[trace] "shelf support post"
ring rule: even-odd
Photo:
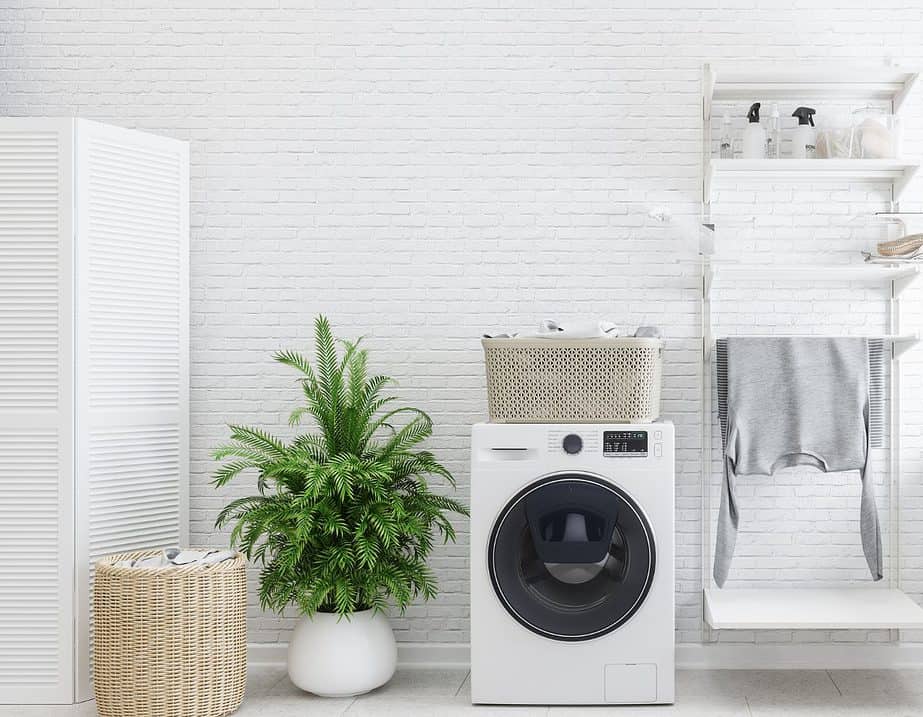
[[[905,81],[903,86],[894,96],[892,100],[892,112],[897,115],[916,84],[919,74],[917,73],[912,73]]]
[[[894,299],[898,299],[905,290],[916,280],[919,275],[919,271],[915,271],[914,273],[904,276],[900,276],[892,280],[892,295]],[[894,333],[900,333],[898,330]]]
[[[703,119],[706,123],[710,123],[712,112],[713,97],[716,81],[716,74],[711,65],[707,62],[703,68]]]
[[[900,203],[903,195],[918,171],[918,166],[905,168],[900,176],[895,179],[893,184],[892,203]]]
[[[707,611],[705,592],[711,585],[711,528],[712,428],[712,352],[711,289],[713,278],[713,270],[707,257],[703,256],[702,273],[701,318],[703,348],[702,359],[702,391],[700,483],[702,510],[701,520],[702,590],[703,609],[702,620],[703,643],[713,642],[715,637]]]

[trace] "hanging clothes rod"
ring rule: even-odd
[[[854,336],[835,336],[815,334],[731,334],[724,338],[864,338],[870,340],[881,340],[892,344],[892,356],[896,358],[904,353],[920,341],[919,333],[911,334],[889,334]],[[714,350],[716,336],[712,335],[705,337],[705,359],[710,360]]]

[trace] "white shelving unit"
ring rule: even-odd
[[[708,640],[713,629],[890,629],[895,640],[899,629],[923,627],[923,608],[900,590],[900,436],[901,432],[900,355],[920,340],[918,335],[902,331],[900,295],[920,274],[920,267],[897,264],[847,264],[817,265],[723,261],[714,257],[703,258],[702,301],[703,369],[702,478],[703,612]],[[758,280],[859,283],[888,287],[888,333],[879,337],[891,343],[892,365],[890,395],[890,566],[887,585],[809,589],[718,589],[712,578],[712,447],[713,443],[712,364],[714,341],[711,302],[717,282],[743,282]],[[923,215],[902,215],[897,204],[919,168],[918,163],[902,160],[814,159],[762,159],[756,160],[716,159],[711,156],[711,117],[714,102],[809,98],[864,102],[872,100],[891,102],[893,112],[898,112],[918,77],[917,72],[885,65],[880,68],[808,65],[749,68],[705,65],[703,83],[703,225],[713,228],[710,203],[719,187],[814,182],[892,182],[892,212],[881,216],[902,222],[907,229],[923,226]]]

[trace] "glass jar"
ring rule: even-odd
[[[868,159],[886,159],[897,158],[901,155],[902,128],[899,116],[887,113],[870,106],[866,106],[852,112],[853,119],[854,151],[856,157]]]
[[[816,158],[851,158],[857,156],[855,150],[853,118],[848,115],[835,115],[825,121],[817,130],[816,149]]]

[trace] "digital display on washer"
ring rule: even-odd
[[[648,452],[648,433],[644,431],[603,431],[603,451],[604,455],[646,456]]]

